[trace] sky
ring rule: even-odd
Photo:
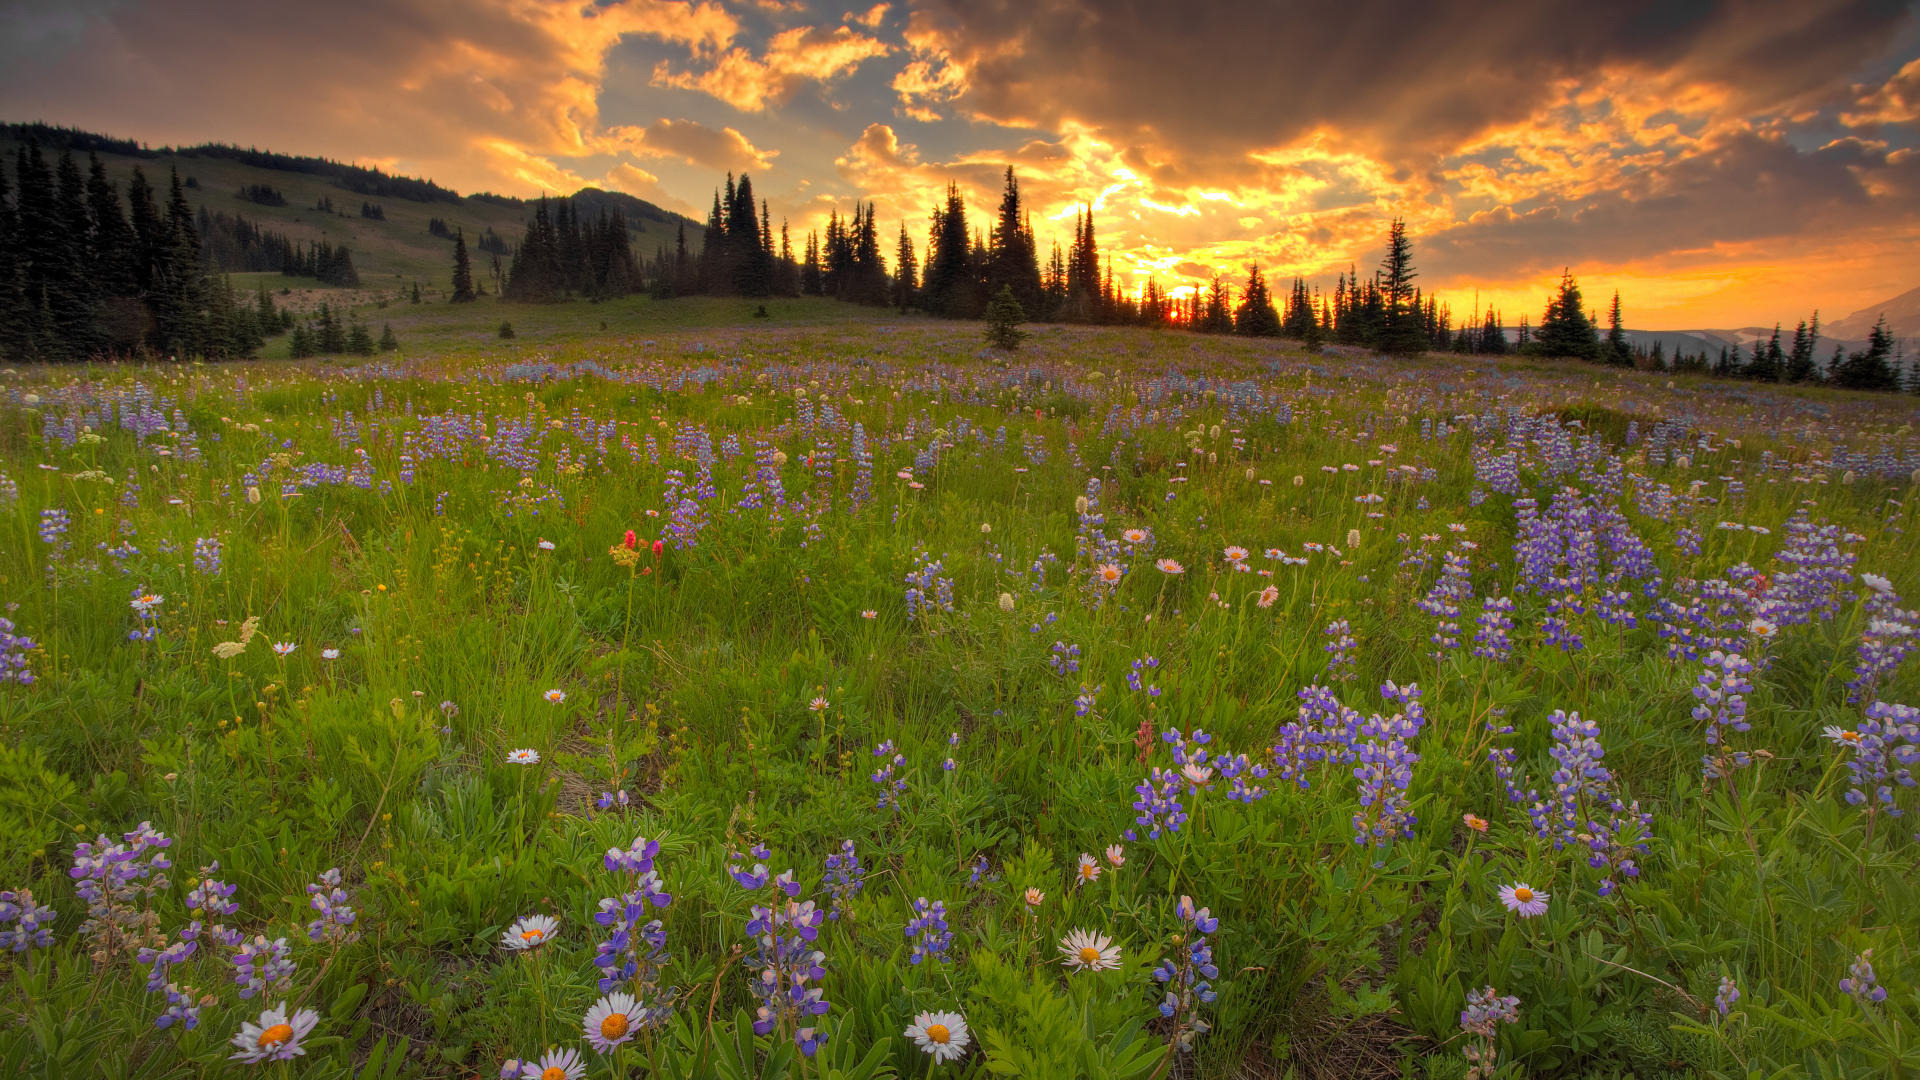
[[[1407,221],[1422,285],[1463,315],[1477,303],[1536,320],[1564,267],[1599,308],[1616,288],[1634,329],[1725,328],[1795,321],[1817,307],[1828,321],[1920,286],[1920,0],[1441,0],[1299,4],[1248,0],[900,0],[846,8],[799,0],[193,0],[0,0],[0,120],[43,120],[164,145],[217,141],[370,164],[468,192],[563,195],[588,184],[626,192],[702,219],[725,172],[744,173],[797,238],[858,198],[874,200],[889,254],[900,223],[924,246],[929,209],[950,181],[959,185],[975,223],[987,229],[1007,164],[1016,167],[1042,249],[1071,240],[1077,207],[1092,206],[1100,243],[1124,287],[1192,285],[1219,271],[1237,283],[1254,262],[1284,291],[1295,274],[1328,288],[1349,265],[1371,273],[1392,217]]]

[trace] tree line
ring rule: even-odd
[[[244,357],[258,348],[264,335],[281,329],[277,316],[270,327],[203,260],[200,233],[177,170],[171,170],[164,199],[136,166],[124,195],[90,151],[84,175],[71,151],[63,151],[53,163],[31,139],[15,151],[11,172],[0,161],[0,356],[9,362],[78,361],[104,356]]]

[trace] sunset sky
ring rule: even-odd
[[[71,125],[166,145],[218,141],[359,161],[470,192],[563,193],[593,183],[702,217],[723,171],[743,172],[798,233],[859,196],[874,197],[889,242],[901,219],[924,244],[928,206],[951,178],[984,230],[1007,162],[1019,169],[1043,249],[1071,237],[1075,203],[1095,204],[1102,245],[1130,290],[1154,272],[1164,285],[1189,284],[1218,267],[1239,279],[1250,259],[1283,282],[1296,272],[1328,286],[1349,263],[1372,269],[1389,217],[1408,219],[1423,284],[1463,311],[1475,296],[1536,320],[1562,264],[1575,270],[1595,307],[1617,286],[1634,328],[1728,327],[1797,319],[1816,306],[1831,320],[1920,284],[1920,4],[1863,0],[1608,3],[1493,0],[1285,5],[1249,0],[1096,3],[1091,0],[923,0],[844,9],[794,0],[543,2],[539,0],[195,0],[0,0],[0,118]]]

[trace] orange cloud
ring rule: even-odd
[[[744,112],[760,112],[791,99],[792,94],[808,82],[827,83],[855,69],[865,60],[890,53],[893,47],[844,25],[836,27],[797,27],[774,35],[762,57],[757,58],[744,48],[733,48],[722,54],[706,70],[675,72],[668,61],[657,63],[652,76],[652,85],[694,90],[707,94]]]
[[[607,142],[629,152],[643,156],[673,158],[714,171],[744,171],[767,168],[780,151],[759,149],[742,133],[731,127],[715,129],[693,120],[663,118],[643,128],[622,126],[609,129]]]
[[[1849,127],[1886,124],[1909,124],[1920,120],[1920,57],[1907,63],[1893,76],[1878,88],[1856,87],[1855,111],[1842,112],[1841,118]]]

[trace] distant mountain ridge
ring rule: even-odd
[[[1889,331],[1910,355],[1920,353],[1920,288],[1915,288],[1883,302],[1865,307],[1832,322],[1821,321],[1818,354],[1824,361],[1837,344],[1846,352],[1864,348],[1873,328],[1882,316],[1886,318]],[[1649,348],[1658,343],[1669,356],[1678,348],[1690,354],[1705,351],[1715,354],[1722,348],[1739,347],[1750,351],[1755,342],[1767,342],[1774,332],[1774,326],[1747,326],[1737,328],[1646,331],[1628,330],[1626,334],[1630,344]],[[1780,328],[1784,345],[1789,344],[1798,320],[1784,324]]]

